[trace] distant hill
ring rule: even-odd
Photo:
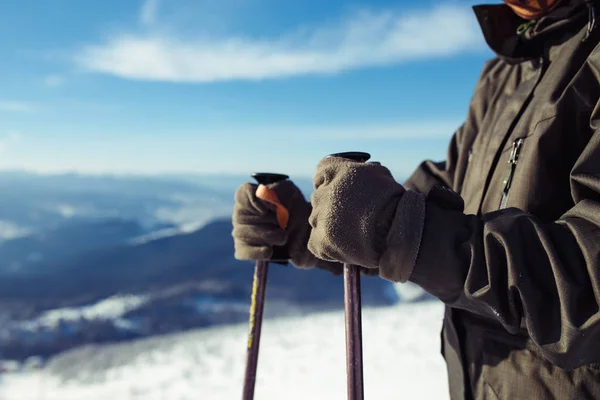
[[[22,237],[0,242],[0,274],[23,274],[28,275],[51,272],[43,269],[50,263],[56,262],[94,249],[107,248],[122,244],[148,232],[135,221],[115,218],[98,220],[82,220],[76,219],[70,220],[56,228],[44,230]]]
[[[126,341],[192,329],[247,321],[255,264],[234,259],[231,216],[235,189],[245,181],[251,181],[249,176],[170,175],[156,177],[92,176],[69,174],[45,176],[32,174],[0,172],[0,331],[0,359],[25,360],[32,356],[50,357],[67,350],[86,344]],[[274,264],[269,267],[266,317],[304,315],[329,309],[344,309],[343,278],[320,270],[304,270]],[[422,294],[411,290],[399,292],[396,286],[382,279],[363,277],[362,282],[362,301],[365,306],[389,305],[401,300],[420,300]],[[313,189],[310,180],[295,180],[308,200]]]
[[[29,273],[6,273],[0,281],[0,359],[24,360],[32,356],[50,357],[63,351],[85,344],[115,342],[202,327],[243,322],[247,320],[255,264],[236,260],[234,254],[231,220],[217,220],[194,232],[170,236],[139,243],[131,241],[70,255],[65,242],[55,241],[54,246],[41,242],[47,249],[59,249],[54,255],[63,254],[67,257],[38,261],[29,268]],[[274,264],[269,267],[267,291],[268,315],[294,315],[328,309],[342,309],[344,305],[343,278],[320,270],[300,270],[293,267]],[[364,277],[362,281],[362,301],[365,306],[394,304],[398,298],[391,283],[380,279]],[[119,297],[136,299],[133,304],[119,302]],[[64,233],[76,234],[77,230],[63,229]],[[136,226],[129,226],[130,233],[136,233]]]
[[[34,276],[14,276],[0,280],[0,302],[34,302],[44,309],[97,300],[121,293],[146,293],[183,282],[208,280],[233,284],[249,292],[252,280],[253,264],[236,260],[233,255],[232,225],[230,220],[217,220],[194,232],[167,237],[140,244],[126,244],[83,253],[58,261],[40,262]],[[274,264],[270,271],[269,288],[270,293],[300,302],[329,301],[343,297],[342,279],[322,271],[306,271]],[[364,302],[385,302],[388,295],[389,284],[382,280],[373,278],[365,278],[363,288]]]

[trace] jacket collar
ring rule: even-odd
[[[588,21],[588,8],[585,4],[593,4],[588,0],[566,0],[550,13],[536,21],[526,21],[515,14],[510,7],[505,4],[479,5],[473,7],[476,16],[487,44],[500,57],[512,63],[542,57],[545,45],[550,40],[559,38],[566,33],[579,31]]]

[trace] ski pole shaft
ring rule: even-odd
[[[269,263],[267,260],[257,260],[255,267],[252,290],[249,323],[249,332],[247,346],[247,353],[244,382],[242,400],[253,400],[254,398],[258,359],[264,309]],[[256,173],[251,175],[260,185],[256,196],[275,205],[279,224],[283,229],[287,224],[287,220],[288,216],[287,211],[279,202],[276,195],[271,191],[265,185],[288,179],[286,175],[267,173]],[[270,261],[280,264],[287,264],[288,257],[284,249],[275,247]]]
[[[364,399],[362,346],[361,297],[360,274],[358,266],[344,263],[345,310],[346,320],[346,342],[347,364],[347,392],[349,400],[360,400]]]
[[[258,359],[262,321],[264,309],[264,302],[268,273],[268,262],[264,261],[257,261],[255,268],[253,282],[250,312],[249,330],[246,365],[243,393],[243,400],[250,400],[254,398],[254,394]]]
[[[346,341],[347,375],[347,395],[349,400],[363,400],[364,396],[363,367],[362,338],[361,292],[360,277],[359,267],[355,265],[344,263],[344,301],[345,305]],[[359,162],[366,162],[370,157],[369,153],[355,152],[347,152],[329,155],[332,157],[340,157],[350,159]]]

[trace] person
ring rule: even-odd
[[[495,54],[483,67],[464,122],[451,137],[445,162],[423,161],[403,185],[397,183],[388,169],[378,163],[360,163],[336,157],[325,157],[316,167],[310,203],[290,180],[270,185],[291,214],[288,228],[279,229],[272,206],[256,197],[254,185],[246,184],[237,189],[232,228],[237,259],[269,259],[275,245],[287,247],[292,265],[301,268],[317,267],[341,274],[341,261],[356,264],[390,282],[413,282],[445,303],[441,350],[447,366],[451,399],[600,399],[600,53],[595,0],[506,0],[502,3],[473,6],[486,41]]]

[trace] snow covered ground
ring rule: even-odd
[[[91,320],[95,319],[106,320],[113,320],[119,318],[128,312],[137,308],[144,304],[147,300],[147,296],[141,296],[127,295],[125,296],[116,296],[108,298],[86,306],[55,309],[42,313],[39,317],[34,320],[25,322],[18,324],[26,328],[49,327],[55,327],[62,321],[76,321],[83,318]]]
[[[3,375],[0,379],[0,400],[134,400],[227,400],[240,398],[244,370],[247,327],[242,324],[147,339],[114,345],[77,349],[57,358],[41,371]],[[424,302],[363,310],[363,337],[365,398],[378,400],[405,399],[448,399],[447,381],[444,364],[440,354],[440,332],[443,309],[439,302]],[[271,319],[264,321],[255,400],[346,399],[344,311],[324,313],[300,318]]]

